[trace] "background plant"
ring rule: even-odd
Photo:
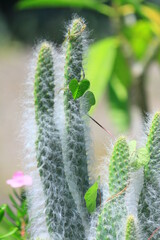
[[[4,229],[3,235],[1,231],[0,235],[0,239],[20,239],[25,240],[27,237],[27,231],[28,219],[27,204],[26,197],[26,193],[23,187],[25,186],[29,186],[32,184],[32,180],[29,176],[22,174],[24,173],[20,171],[15,173],[12,179],[7,180],[7,184],[11,185],[13,189],[13,194],[8,195],[12,205],[11,207],[9,204],[2,204],[0,207],[0,221],[1,229],[5,228]],[[22,188],[18,192],[14,189],[16,188]]]
[[[160,44],[159,35],[160,37],[159,26],[160,22],[159,11],[157,6],[141,0],[135,1],[127,1],[114,0],[109,2],[88,0],[89,1],[60,1],[51,0],[47,1],[21,0],[17,5],[19,9],[54,7],[62,7],[83,8],[90,9],[104,15],[110,19],[113,28],[113,32],[112,36],[96,42],[90,48],[86,76],[91,82],[91,89],[95,94],[98,103],[103,93],[107,91],[108,98],[112,119],[116,124],[121,132],[127,129],[130,123],[130,116],[131,106],[134,104],[138,106],[141,112],[142,117],[145,118],[149,109],[148,106],[146,88],[147,70],[153,61],[159,62],[159,54],[158,52]]]

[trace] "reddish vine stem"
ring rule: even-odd
[[[110,198],[107,199],[106,203],[112,200],[117,197],[123,193],[127,190],[129,183],[124,189],[110,197]],[[148,238],[148,240],[149,240],[149,239]]]
[[[154,230],[150,237],[149,236],[148,240],[151,240],[152,236],[153,237],[155,233],[157,233],[158,230],[160,230],[160,225],[158,228]]]
[[[25,231],[26,225],[24,220],[22,220],[21,225],[21,237],[25,237]]]

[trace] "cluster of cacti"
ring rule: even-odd
[[[33,83],[34,93],[31,100],[33,107],[30,112],[32,113],[31,120],[28,115],[29,126],[26,124],[29,140],[27,140],[26,168],[33,179],[33,185],[28,190],[28,202],[30,223],[28,227],[29,239],[54,240],[83,240],[87,239],[102,240],[147,240],[153,234],[152,240],[160,239],[160,231],[156,230],[160,227],[160,119],[160,113],[156,113],[150,128],[147,139],[146,147],[142,149],[143,151],[136,150],[135,141],[127,142],[126,137],[120,137],[115,143],[108,166],[103,166],[108,168],[108,182],[104,184],[101,190],[101,197],[102,201],[95,211],[93,215],[88,212],[84,198],[85,194],[89,188],[89,184],[91,158],[90,154],[86,118],[84,109],[85,107],[83,96],[75,100],[69,88],[70,80],[77,79],[79,83],[83,78],[84,74],[83,65],[83,59],[85,40],[85,24],[83,19],[77,18],[72,21],[68,28],[63,48],[58,50],[51,44],[47,42],[42,42],[38,48],[36,59],[36,66],[31,80]],[[144,184],[143,181],[143,168],[144,170]]]

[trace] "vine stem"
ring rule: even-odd
[[[150,237],[149,236],[148,240],[152,240],[151,239],[158,230],[160,230],[160,225],[158,228],[154,230]]]
[[[126,187],[119,192],[115,194],[109,198],[107,199],[106,203],[112,200],[120,195],[126,191],[129,185],[129,183]],[[150,240],[149,238],[148,240]]]
[[[25,232],[26,234],[25,229],[26,225],[24,220],[22,220],[21,225],[21,237],[25,237]]]

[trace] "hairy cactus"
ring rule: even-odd
[[[122,190],[126,187],[129,176],[129,148],[125,138],[124,137],[120,137],[117,141],[114,146],[113,152],[110,160],[109,167],[109,191],[111,195],[112,195],[116,194]]]
[[[72,20],[71,24],[69,25],[64,46],[65,62],[55,51],[55,49],[50,43],[44,42],[40,45],[34,75],[34,110],[27,120],[30,121],[30,117],[35,119],[32,122],[35,131],[31,130],[30,122],[27,124],[26,135],[30,129],[30,142],[27,142],[26,168],[33,178],[33,185],[27,191],[30,223],[28,229],[30,235],[30,239],[37,240],[107,240],[144,240],[151,239],[156,240],[160,239],[160,142],[160,114],[158,111],[154,117],[148,134],[146,146],[136,150],[136,141],[132,141],[129,146],[125,137],[120,137],[115,143],[108,168],[107,186],[100,189],[100,184],[98,180],[87,193],[89,186],[89,180],[88,165],[91,164],[88,148],[88,140],[86,136],[88,134],[84,108],[90,102],[83,95],[77,99],[73,98],[72,93],[69,87],[71,80],[80,82],[83,78],[84,73],[82,64],[85,40],[85,22],[80,18]],[[62,113],[64,121],[58,121],[58,117],[57,99],[61,97],[59,115]],[[65,82],[63,87],[61,83],[61,93],[57,92],[58,87],[56,85],[59,79]],[[99,193],[100,206],[96,210],[97,192],[99,188]],[[56,64],[60,60],[61,68],[57,69]],[[104,197],[106,192],[108,192],[108,200]],[[95,213],[90,216],[88,212],[92,213],[95,209]],[[144,184],[143,181],[143,166],[144,168]],[[61,73],[61,78],[57,77]],[[64,72],[60,73],[63,68]],[[101,191],[103,195],[101,199]]]
[[[105,205],[99,217],[97,229],[97,235],[96,239],[99,240],[106,240],[123,239],[124,231],[123,227],[126,213],[125,201],[124,196],[125,196],[124,192],[119,193],[125,189],[128,183],[129,175],[129,148],[127,143],[124,137],[120,137],[117,141],[114,147],[112,155],[110,160],[109,167],[109,193],[111,197],[110,198]]]
[[[135,217],[133,215],[129,215],[127,219],[126,230],[125,236],[125,240],[137,240],[139,239],[138,236],[137,228],[135,220]]]
[[[85,205],[84,196],[89,187],[89,182],[87,164],[87,154],[85,134],[85,124],[81,110],[81,99],[74,100],[70,91],[67,87],[72,79],[76,79],[80,82],[83,69],[82,65],[83,43],[83,37],[85,26],[86,28],[84,21],[80,18],[79,18],[72,21],[67,34],[66,49],[65,56],[66,54],[65,63],[65,85],[66,87],[64,93],[65,122],[65,141],[64,162],[66,175],[69,185],[70,190],[77,205],[78,210],[82,219],[85,229],[88,225],[88,214]]]
[[[37,127],[38,128],[36,146],[38,166],[44,191],[46,198],[46,219],[49,233],[52,238],[54,235],[54,240],[65,239],[84,239],[82,221],[77,212],[77,208],[74,201],[72,196],[69,190],[68,184],[66,180],[63,163],[62,151],[62,147],[59,134],[54,122],[54,75],[53,66],[54,56],[52,52],[52,46],[46,42],[41,45],[38,57],[37,66],[35,77],[34,91],[35,101],[35,107]]]
[[[138,209],[138,215],[141,225],[143,231],[144,239],[148,239],[155,229],[156,230],[160,225],[160,171],[160,113],[158,112],[157,112],[154,117],[150,128],[147,140],[146,146],[148,150],[150,156],[150,160],[149,161],[144,168],[144,184],[140,197]],[[160,232],[157,232],[151,239],[156,240],[160,238]]]

